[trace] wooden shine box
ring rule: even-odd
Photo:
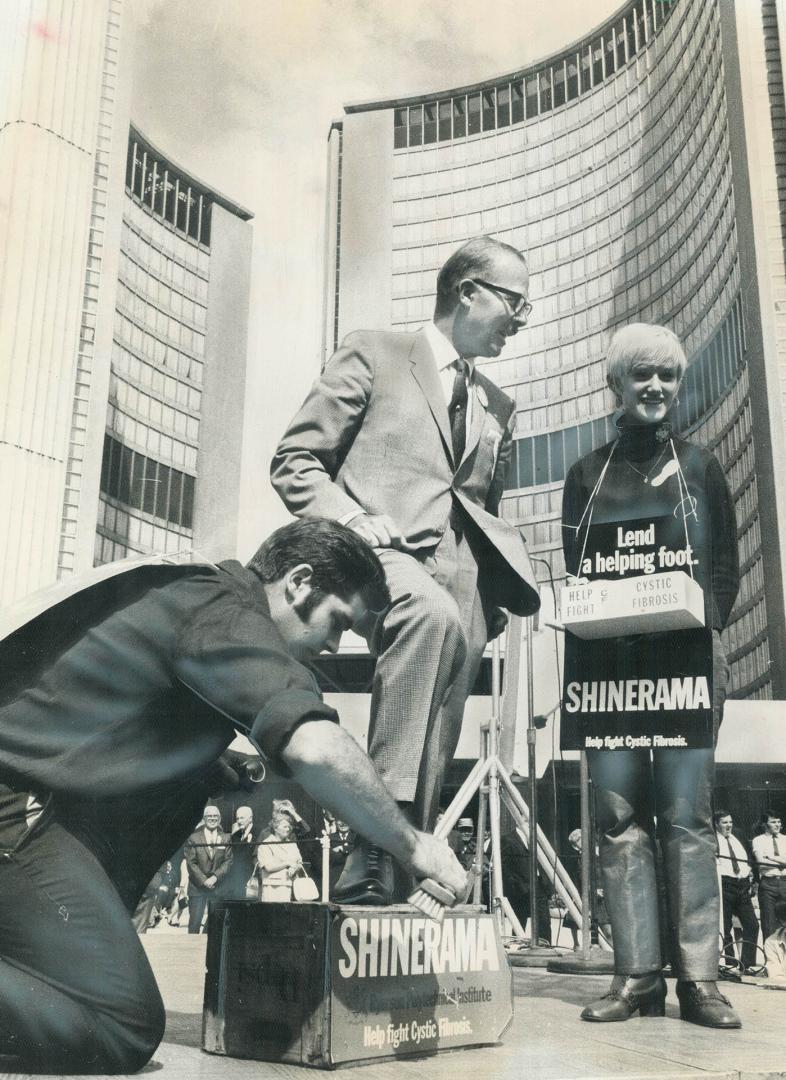
[[[561,624],[576,636],[587,639],[616,637],[637,634],[698,628],[704,625],[704,600],[701,586],[682,569],[614,580],[596,580],[580,585],[563,585],[560,591]]]
[[[324,1068],[435,1052],[446,1049],[498,1043],[512,1016],[512,976],[494,918],[471,907],[448,912],[442,924],[426,919],[411,907],[338,907],[332,904],[264,903],[226,900],[211,906],[203,1019],[203,1049],[211,1053]]]

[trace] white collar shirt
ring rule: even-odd
[[[730,878],[744,880],[750,876],[751,868],[746,850],[743,845],[735,836],[731,835],[725,837],[717,831],[716,836],[718,847],[718,853],[721,875]],[[735,873],[733,867],[729,846],[734,853],[739,864],[739,870]]]
[[[774,836],[768,832],[753,837],[752,844],[753,853],[757,860],[766,859],[776,855],[775,849],[776,845],[778,849],[777,856],[781,859],[786,853],[786,836],[780,833]],[[786,868],[764,862],[760,864],[759,871],[761,877],[786,876]]]
[[[437,327],[434,323],[425,324],[424,331],[435,360],[445,403],[447,409],[451,401],[456,372],[457,350],[453,344]],[[475,358],[465,358],[468,366],[466,382],[469,391],[474,377],[475,363]],[[468,432],[471,426],[473,411],[473,394],[468,392],[466,423]]]

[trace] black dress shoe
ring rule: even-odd
[[[741,1021],[726,997],[721,994],[715,981],[678,981],[676,989],[680,1007],[680,1017],[685,1021],[708,1027],[733,1029],[741,1027]]]
[[[598,1000],[585,1007],[581,1014],[581,1019],[596,1022],[613,1022],[627,1020],[638,1011],[642,1017],[665,1016],[666,984],[660,972],[652,972],[641,975],[615,975],[608,993]]]
[[[391,903],[394,889],[394,879],[393,862],[391,856],[379,847],[360,842],[349,855],[333,892],[333,900],[340,904],[360,904],[372,906],[386,906]]]

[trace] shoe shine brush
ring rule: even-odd
[[[419,909],[426,916],[438,922],[442,922],[446,910],[455,906],[457,902],[465,903],[471,891],[475,876],[474,867],[467,872],[467,880],[460,898],[450,889],[440,884],[431,878],[424,878],[413,893],[408,898],[408,903]],[[446,819],[442,820],[434,831],[434,835],[440,839],[445,839],[449,830],[444,829]]]

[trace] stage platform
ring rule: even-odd
[[[515,1016],[501,1047],[458,1050],[424,1058],[396,1060],[327,1072],[295,1066],[217,1057],[201,1052],[202,992],[206,938],[168,929],[147,934],[144,940],[166,1004],[168,1019],[166,1038],[149,1065],[138,1076],[169,1080],[304,1080],[322,1075],[344,1080],[487,1080],[590,1080],[594,1078],[621,1080],[764,1080],[783,1080],[786,1076],[786,992],[749,984],[723,983],[724,990],[743,1019],[742,1031],[716,1032],[680,1022],[671,980],[666,1018],[633,1019],[619,1024],[590,1024],[579,1020],[580,1005],[605,990],[609,978],[549,974],[543,969],[515,968]],[[4,1079],[21,1075],[4,1073]]]

